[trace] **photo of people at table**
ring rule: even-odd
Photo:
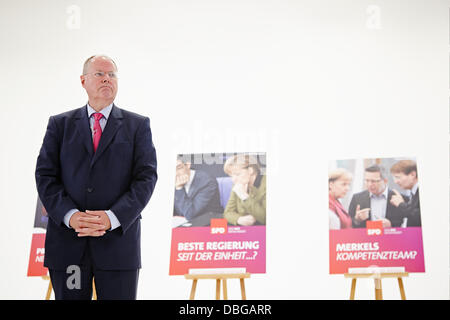
[[[421,227],[421,219],[417,163],[414,159],[378,158],[374,159],[340,160],[331,162],[328,175],[329,205],[329,230],[356,228],[365,228],[367,221],[381,221],[384,228]]]
[[[239,153],[227,154],[178,154],[176,165],[173,219],[173,227],[208,226],[211,219],[226,219],[229,225],[249,226],[266,224],[266,174],[265,153]]]

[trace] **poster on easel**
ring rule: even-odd
[[[44,265],[45,245],[45,241],[46,231],[48,220],[48,216],[46,211],[42,203],[38,197],[36,206],[34,224],[31,247],[30,251],[28,269],[27,276],[47,276],[48,270]]]
[[[329,162],[328,186],[329,192],[329,246],[330,274],[344,274],[372,268],[379,270],[396,268],[411,273],[425,272],[421,214],[419,194],[419,182],[416,158],[371,158],[365,159],[334,160]]]
[[[181,154],[177,156],[175,172],[174,203],[172,215],[172,232],[169,275],[184,275],[193,270],[230,269],[237,269],[250,273],[266,273],[266,153],[215,153],[213,154]]]

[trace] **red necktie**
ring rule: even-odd
[[[94,152],[96,152],[99,142],[101,137],[102,131],[99,120],[104,116],[100,113],[94,113],[93,115],[95,120],[93,128],[94,129],[93,142]]]

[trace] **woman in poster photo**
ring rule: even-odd
[[[224,165],[224,171],[232,178],[233,184],[233,188],[224,212],[224,218],[231,224],[236,225],[249,226],[257,224],[261,225],[265,225],[266,221],[266,175],[261,175],[261,169],[255,157],[250,155],[240,154],[228,158]]]
[[[350,173],[346,169],[339,168],[329,172],[329,229],[345,229],[352,228],[352,220],[349,214],[344,208],[339,200],[341,198],[345,197],[350,188],[352,177]]]

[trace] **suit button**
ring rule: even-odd
[[[87,187],[87,192],[90,193],[94,192],[93,191],[93,188],[89,187],[88,189]]]

